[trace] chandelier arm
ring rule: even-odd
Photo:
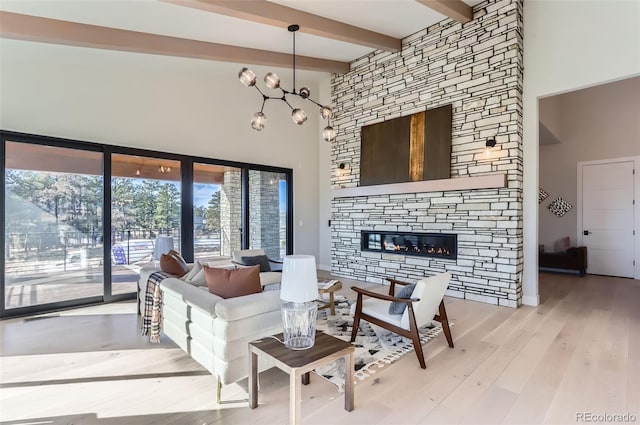
[[[261,89],[260,91],[260,88],[256,85],[252,86],[255,87],[258,92],[264,97],[265,97],[265,95]]]
[[[264,109],[266,102],[269,98],[265,96],[263,96],[263,100],[260,111],[262,113]]]
[[[292,106],[284,97],[280,99],[289,106],[292,111],[294,110],[293,106]]]
[[[323,107],[325,106],[321,104],[308,97],[305,99],[307,100],[322,108]]]

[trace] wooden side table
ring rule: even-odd
[[[347,376],[345,376],[345,410],[350,411],[354,410],[354,357],[355,347],[350,343],[318,331],[316,334],[314,347],[306,350],[290,350],[277,340],[269,337],[254,341],[249,343],[250,370],[249,379],[249,406],[252,410],[258,406],[258,391],[257,387],[258,355],[272,357],[275,361],[276,366],[290,375],[290,395],[289,424],[294,425],[300,424],[301,414],[300,408],[301,396],[301,383],[305,385],[310,382],[309,371],[343,357],[347,359]],[[279,334],[274,336],[282,341],[283,335]]]
[[[329,302],[318,300],[319,303],[324,304],[320,306],[319,305],[318,309],[330,308],[331,315],[335,315],[335,301],[334,296],[335,292],[341,289],[342,285],[341,281],[337,280],[332,280],[330,281],[319,281],[319,285],[318,292],[321,294],[329,294]],[[319,286],[326,282],[335,282],[331,286],[323,287]]]

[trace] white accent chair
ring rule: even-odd
[[[419,335],[418,329],[429,324],[434,320],[441,322],[449,347],[454,348],[443,298],[451,277],[450,273],[443,273],[430,277],[424,278],[417,283],[410,298],[400,298],[395,296],[395,285],[408,285],[409,283],[387,278],[390,283],[389,295],[382,294],[355,287],[351,288],[357,292],[357,300],[355,310],[351,342],[355,341],[359,324],[361,319],[411,339],[422,370],[426,368],[425,362]],[[389,314],[390,302],[406,303],[406,308],[402,314]]]
[[[271,268],[271,271],[260,272],[260,277],[261,285],[264,289],[266,291],[278,289],[282,276],[281,269],[282,271],[282,261],[275,260],[268,258],[268,261]],[[247,257],[266,256],[264,249],[247,249],[245,250],[236,250],[232,252],[232,257],[231,262],[237,267],[245,267],[248,265],[243,262],[242,258]],[[278,286],[269,286],[278,284]]]

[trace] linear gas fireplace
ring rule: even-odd
[[[361,231],[361,251],[367,251],[393,253],[407,255],[433,257],[454,260],[457,258],[457,234],[431,233],[388,232],[384,231]]]

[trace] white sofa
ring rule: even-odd
[[[139,280],[137,286],[138,314],[142,316],[143,313],[144,303],[140,301],[143,300],[145,295],[148,278],[153,272],[160,271],[160,267],[149,265],[141,268]],[[259,274],[262,288],[263,286],[263,291],[272,291],[280,289],[281,272],[264,272]],[[206,264],[212,267],[233,268],[246,267],[228,260],[221,261],[207,262],[201,264]],[[199,286],[207,289],[206,283],[202,282]],[[194,264],[190,263],[188,266],[190,270],[193,268]]]
[[[274,290],[279,289],[282,275],[282,262],[276,260],[268,259],[270,265],[272,270],[270,271],[260,272],[260,276],[261,284],[265,290]],[[232,256],[231,263],[238,267],[246,267],[242,261],[242,257],[246,257],[261,256],[265,255],[265,251],[262,249],[247,249],[243,250],[236,250],[232,252]]]
[[[167,278],[162,281],[160,286],[163,295],[162,320],[162,332],[194,359],[217,377],[218,383],[217,398],[220,403],[220,386],[236,382],[247,377],[249,373],[248,342],[270,335],[282,332],[280,291],[270,291],[233,298],[224,299],[209,292],[207,287],[198,287],[176,278]],[[146,289],[146,281],[154,269],[144,269],[140,279]],[[273,367],[273,363],[260,362],[260,371]],[[144,299],[144,291],[139,298]]]

